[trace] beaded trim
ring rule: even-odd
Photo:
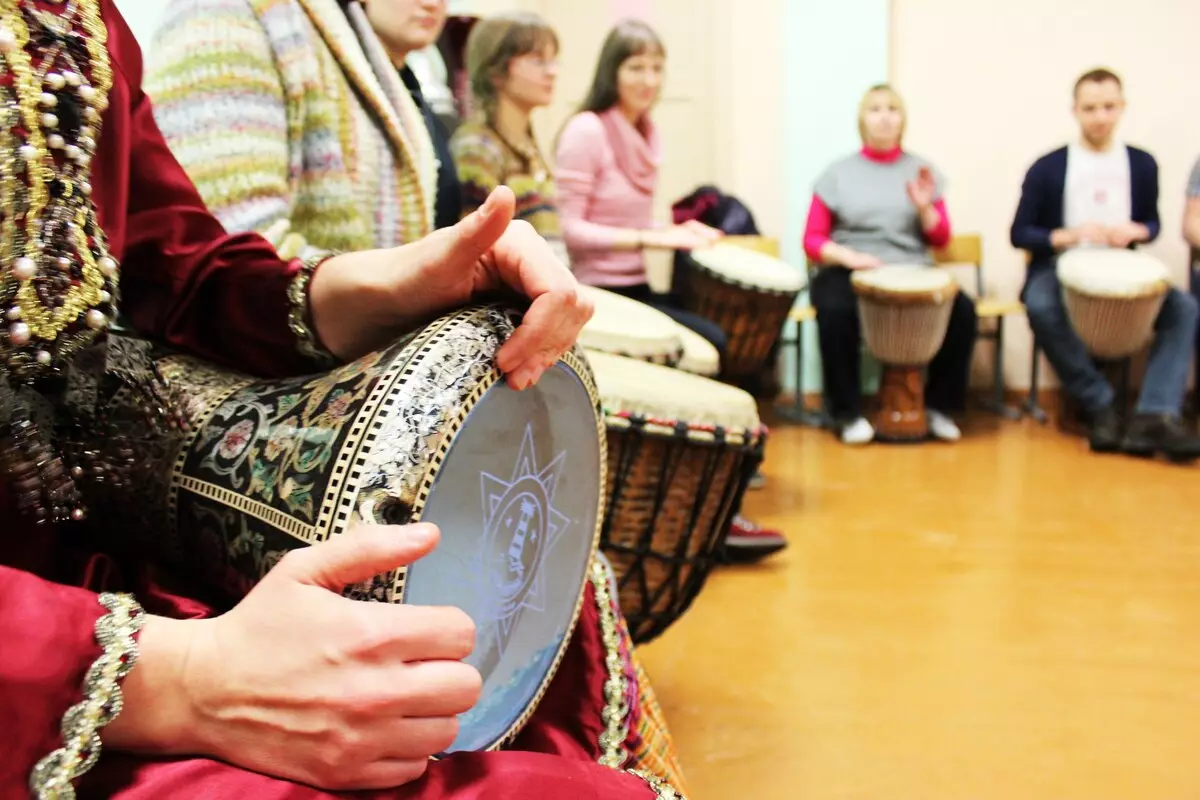
[[[106,45],[107,32],[96,0],[59,0],[60,9],[42,9],[31,1],[3,0],[0,4],[0,90],[0,269],[0,303],[7,323],[0,332],[0,368],[21,381],[44,375],[63,364],[107,327],[115,315],[118,265],[109,253],[91,198],[90,171],[113,78]]]
[[[641,770],[631,769],[626,772],[639,778],[646,782],[655,792],[655,796],[660,800],[686,800],[686,797],[677,791],[662,779],[658,777]]]
[[[601,716],[606,728],[599,737],[601,753],[599,764],[617,769],[621,768],[627,757],[624,745],[627,735],[627,718],[630,710],[626,701],[626,680],[619,651],[620,641],[617,618],[613,606],[613,598],[610,590],[609,573],[602,561],[597,557],[592,563],[590,579],[593,585],[595,602],[597,606],[602,639],[605,650],[605,663],[608,674],[604,684],[604,706]]]
[[[138,649],[134,636],[143,626],[145,615],[141,607],[130,594],[103,593],[98,600],[109,612],[98,619],[95,625],[95,636],[104,651],[91,666],[83,684],[83,700],[66,711],[61,724],[64,746],[55,750],[38,762],[29,778],[29,787],[37,800],[71,800],[76,796],[72,782],[93,767],[99,758],[101,750],[99,730],[113,721],[123,708],[124,699],[118,682],[132,670],[137,661]]]
[[[301,354],[323,366],[331,366],[338,363],[337,358],[320,343],[311,320],[308,290],[311,278],[318,266],[337,254],[325,252],[303,259],[301,267],[289,285],[288,289],[289,311],[289,328],[297,339],[297,347]]]

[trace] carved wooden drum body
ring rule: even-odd
[[[803,273],[782,260],[761,252],[733,244],[719,243],[713,246],[680,254],[676,260],[673,286],[684,308],[718,324],[728,338],[726,357],[721,366],[721,378],[734,381],[758,377],[766,368],[796,299],[807,283]]]
[[[1170,286],[1168,270],[1162,262],[1149,254],[1137,251],[1099,248],[1078,248],[1058,256],[1056,271],[1062,288],[1064,304],[1073,328],[1093,356],[1107,360],[1116,360],[1132,356],[1148,344],[1154,335],[1154,325]]]
[[[851,280],[858,302],[861,328],[867,346],[884,367],[878,398],[880,406],[874,421],[877,437],[884,440],[907,441],[924,439],[929,433],[924,397],[924,370],[944,342],[958,286],[949,273],[929,267],[917,265],[895,265],[875,269],[854,271]]]
[[[759,419],[754,398],[738,388],[678,370],[603,353],[587,352],[597,383],[607,429],[608,478],[607,499],[600,546],[616,572],[621,606],[635,642],[645,642],[659,636],[686,611],[705,583],[752,475],[760,464],[768,432]]]

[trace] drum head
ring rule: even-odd
[[[477,625],[476,649],[466,661],[481,670],[483,691],[474,709],[460,716],[460,732],[448,752],[486,749],[507,736],[539,698],[572,630],[598,526],[602,451],[593,399],[580,375],[563,361],[545,373],[537,385],[519,393],[502,382],[493,383],[469,412],[437,473],[420,518],[439,525],[443,538],[435,551],[408,568],[404,602],[419,605],[455,605],[466,611]]]
[[[583,285],[578,288],[581,295],[591,300],[594,306],[593,316],[581,330],[578,340],[581,347],[673,366],[678,361],[683,347],[680,337],[679,326],[671,317],[651,306],[611,291],[591,286]]]
[[[920,265],[896,264],[873,269],[855,270],[851,273],[852,284],[900,294],[936,292],[950,287],[953,282],[952,276],[944,271],[933,267]]]
[[[750,288],[774,292],[799,292],[804,288],[806,280],[802,271],[775,257],[738,245],[719,242],[713,246],[691,251],[690,256],[699,265],[734,283]]]
[[[1081,247],[1065,252],[1058,257],[1056,269],[1061,284],[1082,294],[1100,297],[1129,298],[1140,297],[1165,291],[1169,278],[1169,271],[1163,262],[1148,253],[1119,249]]]

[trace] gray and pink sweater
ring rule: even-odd
[[[821,247],[829,241],[876,256],[886,263],[932,264],[930,249],[945,246],[950,240],[951,226],[943,198],[944,178],[928,161],[898,148],[882,151],[864,147],[861,151],[834,162],[816,181],[804,236],[804,250],[812,262],[819,263]],[[938,222],[931,230],[924,230],[917,210],[907,196],[906,183],[916,179],[920,167],[928,167],[933,173],[937,188],[934,206],[938,213]]]

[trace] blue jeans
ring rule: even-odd
[[[1060,282],[1052,263],[1034,271],[1028,279],[1023,295],[1029,321],[1036,341],[1057,373],[1067,393],[1078,401],[1089,411],[1097,411],[1112,404],[1115,396],[1114,390],[1097,367],[1070,323],[1063,302]],[[1153,326],[1155,331],[1148,363],[1135,413],[1179,415],[1181,409],[1194,350],[1200,312],[1195,298],[1172,287]]]

